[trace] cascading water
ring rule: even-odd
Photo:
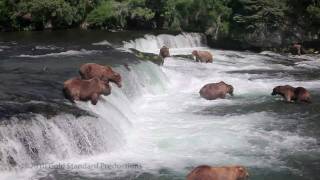
[[[205,41],[205,39],[202,34],[196,33],[182,33],[184,34],[175,35],[177,36],[166,34],[162,34],[157,36],[153,35],[145,35],[144,38],[140,38],[133,40],[129,42],[124,42],[124,48],[128,49],[132,48],[144,52],[158,53],[158,50],[163,46],[167,46],[168,48],[175,49],[187,48],[196,47],[200,47],[204,45]]]
[[[157,93],[166,90],[165,77],[159,68],[154,64],[150,62],[140,62],[142,63],[130,65],[130,72],[124,68],[116,68],[116,71],[122,74],[124,86],[121,90],[117,86],[112,86],[112,94],[107,97],[103,96],[95,107],[89,103],[83,102],[78,102],[77,106],[82,109],[90,112],[91,116],[86,116],[76,117],[72,115],[63,113],[57,116],[51,118],[47,118],[42,115],[36,115],[26,120],[22,118],[16,117],[1,122],[0,131],[1,142],[0,153],[0,169],[5,172],[17,169],[27,169],[40,164],[50,164],[67,159],[75,159],[82,158],[103,153],[109,153],[122,147],[126,142],[126,134],[132,130],[132,124],[131,120],[136,116],[132,111],[130,105],[131,101],[147,93]],[[8,175],[2,177],[11,178],[16,178],[18,177]]]
[[[0,173],[4,179],[70,179],[74,178],[83,179],[169,179],[185,179],[185,175],[192,167],[203,164],[220,165],[240,164],[249,168],[252,179],[295,180],[316,179],[319,171],[319,133],[319,95],[320,75],[317,67],[308,65],[319,62],[318,57],[308,57],[310,61],[303,61],[299,58],[267,53],[258,54],[254,53],[216,50],[206,47],[201,35],[196,33],[187,33],[179,35],[150,35],[124,43],[124,48],[134,48],[144,52],[158,53],[159,49],[164,45],[168,46],[173,54],[190,54],[194,49],[210,51],[214,56],[214,62],[210,64],[197,63],[190,59],[170,57],[165,59],[164,67],[159,67],[151,62],[129,63],[129,70],[122,66],[114,68],[123,76],[123,88],[112,87],[112,95],[102,98],[95,107],[89,103],[79,102],[77,106],[93,115],[76,117],[68,114],[62,114],[49,118],[38,114],[30,120],[25,121],[11,119],[0,126],[1,154],[1,168],[12,167],[12,159],[19,166],[43,163],[95,164],[99,163],[123,165],[128,164],[137,165],[141,168],[84,168],[70,169],[66,168],[38,169],[31,172],[27,170],[20,175],[16,173]],[[310,105],[285,104],[277,97],[270,96],[273,86],[288,84],[307,87],[313,95],[314,103]],[[213,101],[209,101],[199,98],[199,89],[207,83],[223,81],[235,87],[235,96]],[[306,171],[305,167],[312,167]]]

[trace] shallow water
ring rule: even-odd
[[[0,174],[0,179],[111,179],[160,180],[185,179],[186,174],[195,166],[205,164],[220,166],[238,164],[248,167],[251,179],[256,180],[268,179],[277,180],[308,180],[317,179],[320,175],[320,152],[319,148],[320,88],[319,57],[315,56],[296,57],[265,52],[261,53],[241,52],[210,49],[206,47],[201,35],[196,34],[147,36],[137,39],[131,39],[139,34],[108,33],[99,31],[85,34],[77,32],[49,36],[49,40],[44,38],[51,33],[24,35],[2,37],[0,46],[5,46],[0,53],[0,76],[2,80],[0,111],[1,124],[0,129],[0,168],[4,169]],[[62,98],[61,89],[63,81],[77,74],[78,67],[84,62],[93,62],[112,65],[123,76],[124,86],[121,90],[113,85],[112,94],[101,99],[97,106],[82,102],[73,105]],[[214,55],[214,62],[210,64],[199,64],[190,59],[176,58],[166,58],[163,68],[149,62],[141,62],[125,49],[133,47],[143,51],[157,54],[163,43],[171,48],[171,54],[189,54],[195,49],[203,49],[211,51]],[[313,98],[313,104],[289,104],[276,97],[270,95],[274,86],[286,84],[297,86],[303,86],[310,90]],[[235,96],[213,101],[207,101],[199,97],[199,89],[207,83],[223,81],[234,86]],[[4,171],[13,167],[9,157],[14,158],[16,171]],[[129,64],[130,71],[123,67],[124,62]]]

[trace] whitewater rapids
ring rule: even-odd
[[[208,50],[213,54],[214,60],[212,64],[205,64],[197,63],[190,59],[168,57],[162,68],[150,62],[143,62],[128,65],[131,71],[127,71],[124,67],[116,67],[124,79],[122,90],[112,85],[112,94],[101,99],[97,106],[82,102],[77,103],[78,107],[94,114],[97,118],[89,117],[82,117],[78,118],[68,115],[61,115],[48,120],[41,116],[37,116],[34,123],[30,128],[36,131],[50,125],[51,129],[46,131],[56,137],[49,140],[53,144],[58,142],[62,143],[61,147],[65,147],[63,155],[57,150],[48,156],[47,152],[43,152],[40,163],[50,163],[93,164],[100,163],[124,165],[130,163],[139,165],[142,169],[60,169],[56,170],[48,169],[26,169],[22,173],[2,172],[0,179],[39,179],[44,178],[65,179],[78,177],[82,179],[100,178],[105,179],[157,179],[163,177],[167,179],[183,179],[187,173],[192,167],[203,164],[216,165],[228,165],[237,164],[247,166],[253,172],[253,179],[261,179],[265,176],[277,179],[303,179],[304,171],[289,163],[302,156],[310,158],[319,155],[319,137],[313,134],[305,133],[307,126],[301,125],[305,118],[309,116],[316,118],[319,104],[315,103],[308,108],[282,103],[280,97],[274,97],[270,96],[273,86],[288,84],[296,86],[303,86],[310,89],[316,100],[319,100],[320,79],[306,77],[300,74],[320,69],[318,57],[308,57],[310,61],[300,61],[298,57],[289,57],[266,52],[260,54],[254,53],[218,50],[207,48],[200,34],[193,34],[148,36],[124,43],[123,49],[135,48],[141,51],[157,54],[162,45],[167,45],[170,49],[172,55],[179,54],[191,54],[192,50]],[[222,81],[233,85],[235,96],[213,101],[208,101],[200,98],[199,93],[200,88],[207,83]],[[10,133],[27,127],[12,127],[11,131],[7,129],[0,129],[2,133],[7,132],[6,136],[10,145],[1,145],[6,149],[20,149],[18,141]],[[84,133],[84,139],[78,141],[91,144],[86,146],[88,153],[82,155],[77,145],[73,142],[77,133]],[[33,136],[45,142],[40,131]],[[24,152],[19,155],[17,159],[29,156]],[[67,116],[70,125],[62,125]],[[67,128],[73,128],[73,135]],[[66,53],[56,53],[60,55]]]

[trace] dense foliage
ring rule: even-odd
[[[302,38],[317,39],[320,33],[320,0],[0,0],[0,30],[41,30],[47,28],[57,29],[75,27],[113,29],[119,30],[124,29],[161,29],[195,31],[204,32],[215,40],[226,38],[251,41],[259,46],[268,36],[271,42],[283,41],[278,36],[289,36],[293,39]]]

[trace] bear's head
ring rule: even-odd
[[[274,96],[280,93],[281,86],[277,86],[272,90],[274,91],[270,94],[273,96]]]
[[[98,93],[101,93],[105,95],[109,95],[111,92],[111,88],[108,83],[105,83],[105,81],[98,79],[100,78],[94,77],[96,78],[92,78],[92,82],[93,80],[99,88],[101,90],[97,90],[101,92]]]
[[[195,50],[193,51],[192,52],[193,57],[194,56],[198,56],[198,52],[199,51]]]
[[[228,87],[228,92],[231,96],[235,95],[233,94],[234,90],[234,89],[232,85],[227,85]]]
[[[249,174],[246,168],[242,166],[238,166],[236,167],[237,175],[237,180],[246,180],[249,176]]]
[[[114,72],[112,76],[112,80],[119,86],[117,87],[122,87],[121,81],[122,81],[121,75],[119,73],[115,72]]]

